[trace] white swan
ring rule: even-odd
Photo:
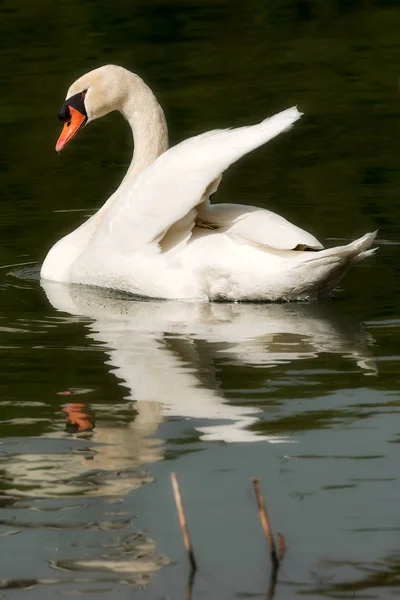
[[[189,139],[168,150],[167,128],[163,111],[148,86],[136,75],[116,65],[107,65],[86,74],[71,85],[59,117],[66,123],[55,148],[60,151],[84,124],[115,110],[120,111],[130,124],[135,142],[135,149],[131,165],[120,186],[99,211],[73,232],[56,243],[46,257],[41,272],[42,279],[117,289],[144,296],[169,299],[228,300],[296,300],[326,294],[336,285],[350,267],[373,252],[369,249],[377,233],[370,233],[347,245],[325,250],[315,237],[268,210],[231,204],[211,205],[208,197],[217,190],[223,172],[236,160],[291,127],[302,115],[293,107],[255,125],[233,129],[212,131]]]

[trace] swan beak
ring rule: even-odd
[[[56,147],[56,151],[60,152],[65,146],[76,134],[83,126],[87,120],[87,115],[82,113],[78,110],[72,106],[68,106],[69,114],[69,118],[65,123],[61,133],[57,141]]]

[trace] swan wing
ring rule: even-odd
[[[173,147],[159,157],[136,178],[133,184],[113,205],[101,221],[89,245],[101,244],[103,251],[117,251],[126,256],[149,245],[160,252],[159,243],[173,226],[177,227],[181,234],[181,240],[185,236],[190,237],[197,212],[196,207],[205,201],[211,190],[218,184],[220,175],[233,163],[241,157],[291,127],[301,116],[297,108],[293,107],[264,120],[259,124],[232,129],[211,131],[189,139]]]
[[[280,250],[307,249],[323,249],[322,244],[311,234],[291,223],[282,216],[267,210],[243,205],[227,204],[211,204],[203,203],[199,209],[196,221],[197,226],[213,229],[223,229],[228,234],[244,242],[269,247]]]

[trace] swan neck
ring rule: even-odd
[[[164,113],[156,98],[151,90],[140,77],[133,75],[129,91],[122,104],[121,111],[123,115],[129,123],[132,131],[134,142],[134,148],[133,157],[126,177],[133,178],[150,165],[154,160],[168,149],[168,131]]]

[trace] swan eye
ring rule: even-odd
[[[58,113],[58,118],[63,122],[68,124],[72,120],[71,113],[71,108],[75,109],[83,115],[87,121],[87,116],[86,109],[84,101],[85,95],[86,97],[87,90],[85,90],[72,96],[66,100],[60,109]]]
[[[71,120],[71,115],[70,110],[67,104],[64,104],[59,111],[58,115],[58,119],[63,122],[70,122]]]

